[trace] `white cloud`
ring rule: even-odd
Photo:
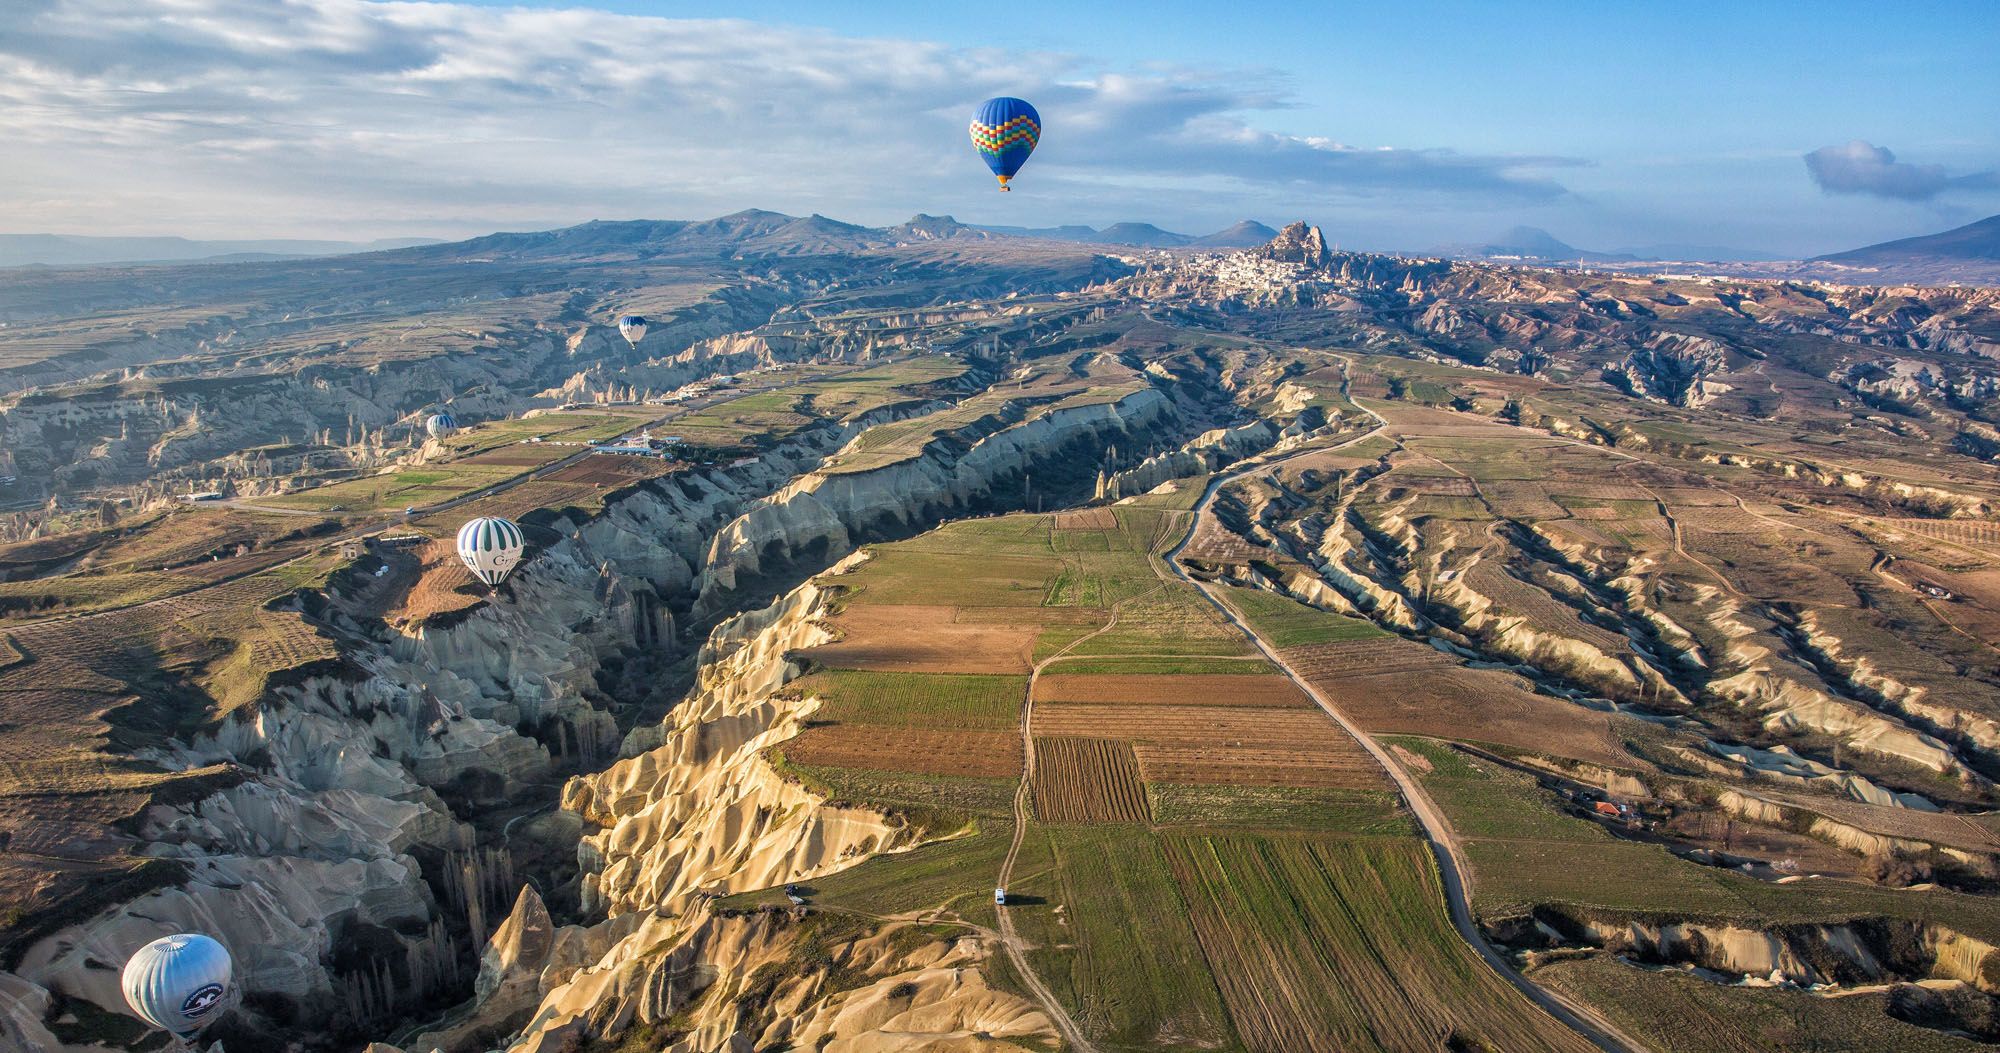
[[[1898,161],[1891,150],[1859,140],[1844,144],[1819,148],[1805,155],[1805,163],[1814,182],[1827,192],[1865,195],[1904,201],[1928,201],[1949,190],[1989,188],[1996,186],[1996,173],[1988,171],[1952,178],[1942,165],[1922,165]]]
[[[10,144],[0,174],[0,202],[13,229],[198,233],[388,233],[624,216],[695,216],[751,205],[881,222],[992,190],[962,133],[967,113],[986,95],[1015,93],[1036,101],[1050,126],[1023,183],[1149,219],[1160,192],[1241,199],[1245,211],[1386,195],[1418,208],[1442,199],[1487,204],[1549,201],[1565,191],[1547,175],[1563,158],[1467,156],[1440,150],[1359,148],[1261,129],[1256,120],[1288,102],[1258,76],[1111,70],[1070,55],[973,50],[739,21],[674,20],[582,10],[496,9],[454,4],[303,0],[10,0],[0,12],[0,137]]]

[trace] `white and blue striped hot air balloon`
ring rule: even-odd
[[[462,560],[474,576],[489,586],[498,586],[519,563],[524,547],[524,535],[517,524],[507,519],[495,517],[481,517],[469,521],[461,527],[457,535],[457,550]]]
[[[617,324],[619,331],[629,344],[634,346],[643,339],[648,329],[648,320],[642,316],[634,314],[628,314],[619,318]]]
[[[442,438],[459,430],[460,425],[449,412],[445,411],[431,416],[425,421],[426,432],[433,438]]]
[[[142,947],[130,958],[122,973],[122,990],[131,1009],[142,1019],[187,1041],[200,1030],[223,1013],[232,975],[231,957],[218,941],[200,934],[177,934],[161,938]]]

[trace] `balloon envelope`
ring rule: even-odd
[[[433,415],[427,419],[425,427],[429,435],[433,437],[442,437],[458,430],[459,425],[455,418],[447,412]]]
[[[620,318],[617,323],[620,333],[630,344],[635,345],[642,340],[648,329],[648,322],[644,317],[636,315],[627,315]]]
[[[469,521],[461,527],[457,535],[457,549],[461,559],[474,576],[489,586],[497,586],[518,565],[524,546],[524,538],[520,527],[510,520],[494,517],[481,517]]]
[[[1038,143],[1042,128],[1041,118],[1032,105],[1012,96],[986,100],[975,114],[970,126],[970,136],[975,147],[1004,188],[1026,161]]]
[[[122,988],[128,1004],[142,1020],[187,1039],[221,1014],[232,973],[230,956],[218,941],[200,934],[175,934],[148,943],[131,957],[122,974]]]

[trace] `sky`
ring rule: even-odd
[[[378,3],[367,0],[0,0],[0,232],[253,238],[454,237],[622,218],[701,218],[753,207],[883,225],[928,212],[976,223],[1039,226],[1141,221],[1200,235],[1241,220],[1313,220],[1343,247],[1410,250],[1486,240],[1522,224],[1596,251],[1686,244],[1798,257],[1953,227],[2000,211],[2000,4],[1932,3],[1383,2],[911,3],[901,0],[738,3],[557,0]],[[1030,99],[1045,119],[1044,139],[1009,194],[1001,194],[966,140],[966,122],[981,99],[1002,93]]]

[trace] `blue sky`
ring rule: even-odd
[[[1590,249],[1677,242],[1802,255],[1948,227],[2000,211],[2000,8],[1991,3],[1660,4],[1350,3],[783,3],[763,4],[596,2],[375,4],[354,0],[155,0],[143,16],[122,0],[11,0],[0,13],[0,133],[18,148],[0,170],[0,228],[16,232],[368,237],[534,228],[596,218],[703,216],[751,206],[885,224],[923,210],[977,222],[1043,225],[1143,220],[1200,234],[1242,218],[1312,218],[1347,246],[1416,249],[1533,224]],[[1049,127],[1015,194],[998,195],[962,137],[971,103],[1003,91],[1036,101]]]

